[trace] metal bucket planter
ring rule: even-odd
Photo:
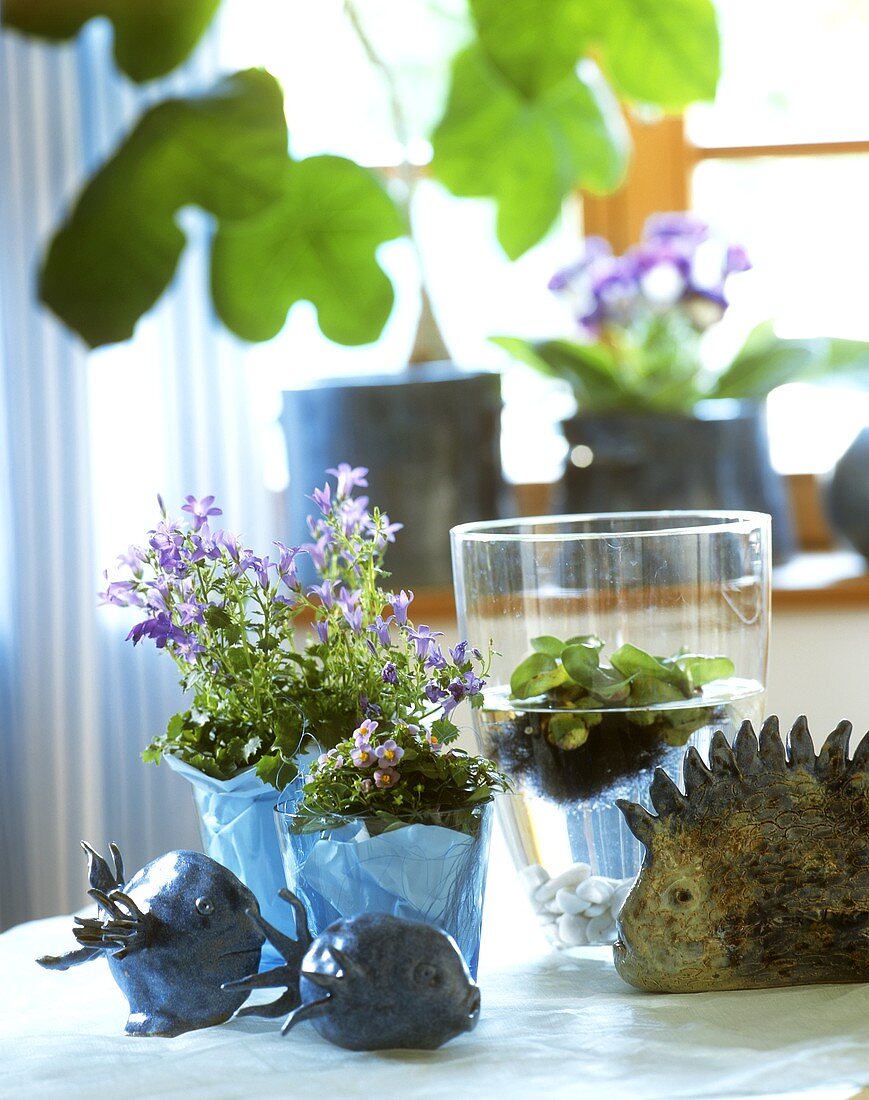
[[[323,381],[309,387],[285,392],[282,425],[286,436],[290,474],[296,487],[322,484],[325,469],[341,461],[369,467],[369,479],[377,504],[395,520],[405,525],[395,546],[390,548],[388,562],[394,586],[435,587],[451,584],[449,529],[460,522],[500,515],[503,490],[500,460],[500,377],[496,373],[463,371],[448,363],[429,363],[398,374]],[[305,519],[311,509],[302,492],[289,493],[289,539],[301,543],[309,539]]]

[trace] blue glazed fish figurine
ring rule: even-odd
[[[287,961],[285,966],[229,984],[230,989],[244,990],[285,986],[287,991],[269,1005],[245,1007],[239,1015],[278,1016],[290,1011],[281,1031],[285,1034],[298,1023],[310,1019],[319,1033],[332,1043],[350,1050],[435,1049],[478,1024],[481,996],[453,939],[433,926],[380,913],[368,913],[336,921],[312,942],[303,904],[286,889],[279,892],[295,909],[297,940],[289,939],[252,911],[250,917]]]
[[[106,917],[76,919],[75,935],[81,947],[62,956],[44,956],[36,961],[48,969],[63,970],[105,955],[113,977],[128,1000],[130,1010],[125,1030],[130,1035],[171,1036],[226,1021],[244,1001],[246,994],[224,991],[220,985],[249,973],[258,965],[263,936],[246,914],[259,915],[256,897],[228,870],[204,854],[188,851],[172,851],[150,862],[124,886],[123,862],[116,845],[110,845],[113,868],[88,844],[81,843],[89,858],[89,893]]]

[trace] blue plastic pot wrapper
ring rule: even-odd
[[[337,920],[365,912],[384,912],[401,918],[422,921],[442,929],[454,937],[472,972],[476,976],[491,824],[490,806],[479,817],[476,835],[432,824],[410,824],[371,836],[364,820],[352,820],[331,829],[313,832],[295,832],[290,826],[291,815],[278,813],[288,887],[303,900],[315,935]]]
[[[276,789],[263,783],[252,769],[248,769],[227,780],[219,780],[206,775],[170,754],[164,754],[163,759],[171,769],[188,780],[193,789],[194,800],[199,816],[202,844],[206,854],[233,872],[256,896],[263,916],[272,924],[291,935],[294,931],[290,908],[278,896],[278,891],[285,886],[284,872],[274,818],[274,808],[281,795]],[[283,961],[274,948],[267,944],[263,948],[260,969],[268,969]]]

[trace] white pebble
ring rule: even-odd
[[[555,877],[550,879],[535,890],[534,899],[541,902],[552,901],[560,888],[567,887],[574,887],[586,877],[590,871],[589,865],[577,864]]]
[[[595,917],[588,922],[586,931],[589,944],[612,943],[616,938],[616,927],[610,914],[606,913]]]
[[[549,880],[550,876],[543,866],[539,864],[534,864],[522,868],[519,873],[519,877],[527,893],[532,894],[541,885]]]
[[[566,946],[582,946],[588,943],[586,931],[586,922],[581,918],[565,913],[557,922],[557,929],[560,941]]]
[[[577,897],[590,904],[608,903],[613,893],[612,887],[599,877],[594,877],[582,882],[575,888]]]
[[[558,902],[557,898],[549,901],[539,907],[544,912],[558,916],[564,911]]]
[[[562,887],[556,894],[555,901],[561,912],[567,913],[573,915],[580,913],[585,909],[587,903],[577,897],[575,891],[567,887]]]
[[[584,912],[584,916],[589,919],[598,917],[605,914],[612,920],[610,905],[607,903],[600,903],[585,906]]]

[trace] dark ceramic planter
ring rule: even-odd
[[[569,513],[608,511],[711,509],[752,510],[772,515],[773,555],[775,562],[785,561],[794,551],[793,523],[783,479],[771,467],[764,406],[754,403],[706,402],[697,417],[618,413],[582,414],[562,423],[569,450],[559,507]],[[572,457],[581,460],[591,458],[590,465],[578,466]]]
[[[864,428],[838,462],[826,489],[826,509],[831,527],[869,560],[869,428]]]
[[[405,526],[386,557],[393,587],[445,586],[451,583],[449,529],[456,524],[501,514],[503,487],[500,460],[501,377],[492,373],[463,371],[446,362],[413,367],[397,375],[326,380],[304,389],[285,391],[281,421],[286,437],[292,489],[289,494],[289,541],[302,542],[309,540],[305,519],[312,507],[304,495],[325,480],[324,470],[342,461],[368,467],[371,501]]]

